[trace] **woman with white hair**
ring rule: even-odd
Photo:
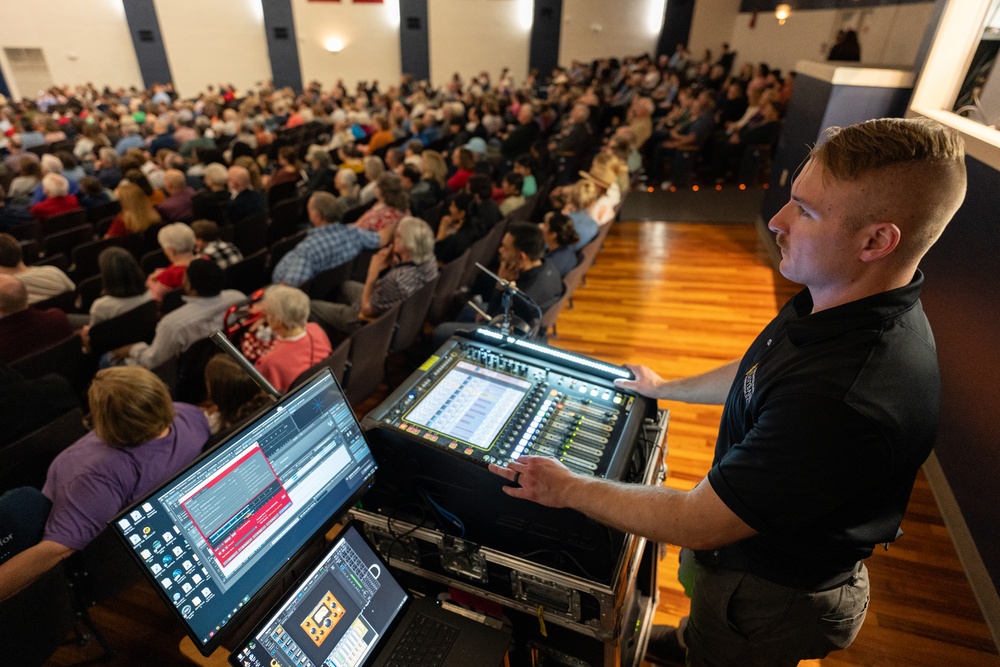
[[[310,311],[309,297],[299,289],[284,285],[275,285],[267,289],[261,304],[266,321],[274,334],[274,341],[269,351],[256,360],[255,366],[277,389],[284,392],[300,374],[331,354],[332,347],[326,334],[318,324],[307,322]]]
[[[375,199],[376,195],[375,191],[379,177],[386,171],[384,163],[380,157],[374,156],[368,156],[363,159],[364,169],[364,173],[367,181],[365,186],[361,189],[360,198],[360,204],[364,205],[369,203]]]
[[[358,183],[357,174],[349,168],[341,167],[336,173],[334,177],[334,185],[337,192],[337,209],[339,213],[339,219],[342,219],[346,212],[360,205],[360,187]]]
[[[147,279],[147,286],[155,299],[160,302],[167,293],[182,286],[187,267],[195,257],[196,236],[190,226],[184,223],[174,223],[165,226],[158,231],[157,240],[170,263],[168,267],[154,270]]]
[[[30,212],[37,220],[42,221],[51,217],[80,209],[79,203],[76,196],[69,193],[69,181],[59,173],[48,173],[42,178],[41,185],[46,198],[30,208]]]

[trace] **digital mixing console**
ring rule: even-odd
[[[401,431],[482,466],[492,463],[503,465],[524,455],[553,456],[575,472],[618,479],[628,462],[630,449],[618,444],[632,441],[643,413],[629,419],[637,397],[614,388],[613,379],[632,377],[626,369],[480,328],[469,340],[455,337],[366,419]]]

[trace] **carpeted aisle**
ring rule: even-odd
[[[765,190],[760,186],[749,187],[743,190],[736,186],[728,185],[719,190],[709,187],[694,191],[690,188],[678,190],[674,192],[657,190],[650,192],[640,189],[630,192],[625,199],[619,218],[624,221],[657,221],[720,224],[754,224],[760,212]]]

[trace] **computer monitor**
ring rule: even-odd
[[[248,613],[290,561],[318,533],[326,531],[369,486],[377,466],[359,425],[336,380],[327,368],[133,506],[122,512],[110,525],[131,550],[201,652],[207,656],[247,617]]]

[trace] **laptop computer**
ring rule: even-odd
[[[231,653],[229,660],[232,667],[311,667],[315,666],[356,667],[361,664],[379,667],[400,667],[444,665],[478,667],[501,664],[510,640],[510,634],[445,610],[432,601],[410,597],[390,571],[388,566],[354,524],[350,524],[325,552],[319,562],[301,581],[258,625],[246,640]]]
[[[326,602],[326,607],[308,610],[317,633],[333,628],[334,613],[353,612],[355,617],[338,629],[345,631],[353,623],[374,619],[373,632],[363,634],[366,643],[376,636],[385,638],[409,598],[355,531],[334,543],[315,568],[302,567],[314,546],[371,485],[377,466],[357,420],[335,378],[327,368],[259,414],[252,421],[116,517],[110,528],[125,544],[145,574],[183,626],[196,648],[206,657],[222,645],[246,647],[245,627],[256,623],[270,606],[282,583],[293,592],[279,598],[276,609],[290,604],[332,557],[338,565],[351,562],[353,579],[366,586],[363,591],[386,590],[363,605],[342,592]],[[455,617],[451,623],[492,634],[505,648],[510,635],[436,608],[428,611]],[[298,656],[297,660],[271,658],[263,665],[357,665],[361,662],[310,662]],[[361,569],[356,558],[346,559],[350,550],[367,564]],[[305,570],[309,572],[287,585],[288,579]],[[376,614],[385,608],[388,615],[386,623]],[[394,614],[382,600],[391,600]]]
[[[250,610],[270,606],[269,592],[297,565],[302,552],[325,533],[370,485],[377,466],[353,412],[328,368],[259,414],[256,418],[114,519],[110,526],[125,544],[202,654],[209,655],[243,623],[252,622]]]

